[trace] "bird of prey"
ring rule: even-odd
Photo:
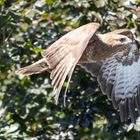
[[[114,108],[119,109],[121,121],[124,122],[130,118],[133,123],[137,122],[136,121],[136,111],[140,116],[140,55],[139,51],[134,40],[133,35],[130,30],[126,29],[120,29],[110,32],[102,34],[97,31],[100,26],[100,23],[89,23],[71,31],[66,34],[59,39],[55,42],[48,48],[42,52],[42,59],[38,61],[31,65],[22,68],[16,71],[16,74],[28,75],[37,74],[47,70],[47,69],[51,69],[50,79],[52,79],[53,91],[55,95],[56,103],[58,100],[59,94],[66,78],[68,78],[68,84],[70,80],[75,67],[79,65],[83,68],[93,76],[97,77],[100,86],[103,93],[112,101]]]

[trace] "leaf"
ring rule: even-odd
[[[0,0],[0,5],[1,7],[4,3],[4,0]]]
[[[46,4],[50,5],[53,4],[53,0],[46,0]]]
[[[41,53],[43,50],[44,49],[38,48],[33,48],[33,51],[36,53]]]

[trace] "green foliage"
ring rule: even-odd
[[[34,75],[30,77],[22,77],[14,75],[14,71],[19,68],[32,63],[41,58],[40,52],[48,47],[52,43],[65,33],[83,24],[96,21],[102,24],[101,32],[105,32],[120,28],[126,28],[135,29],[137,42],[140,43],[140,12],[136,9],[140,4],[139,0],[92,0],[78,0],[68,1],[64,0],[60,1],[48,0],[38,0],[34,1],[24,0],[11,1],[5,0],[0,0],[0,88],[0,139],[53,139],[79,139],[83,140],[98,139],[106,140],[113,139],[140,139],[139,131],[140,129],[140,120],[138,120],[136,125],[134,125],[129,122],[125,124],[121,123],[119,117],[119,113],[112,106],[110,101],[104,95],[103,96],[95,79],[78,67],[76,69],[73,75],[66,99],[66,107],[63,106],[64,101],[63,94],[65,87],[65,83],[62,90],[58,105],[55,105],[52,90],[52,86],[50,85],[49,72],[45,72],[39,75]]]

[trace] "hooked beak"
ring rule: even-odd
[[[136,42],[133,41],[129,43],[129,46],[132,47],[136,47]]]

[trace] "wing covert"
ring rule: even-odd
[[[139,57],[136,61],[135,56],[137,54],[135,54],[132,59],[132,63],[129,63],[129,59],[127,57],[126,60],[124,62],[120,62],[114,57],[107,59],[106,59],[101,68],[97,77],[99,83],[104,94],[106,94],[108,97],[112,102],[114,107],[119,109],[120,111],[120,117],[122,122],[125,121],[130,117],[132,122],[135,122],[136,120],[136,114],[135,116],[136,111],[136,109],[140,116],[140,89],[139,91],[140,83],[140,59]]]
[[[128,56],[124,56],[122,52],[104,60],[101,65],[97,68],[98,65],[87,64],[82,66],[88,72],[93,76],[97,76],[97,79],[101,88],[102,92],[111,100],[114,107],[115,108],[119,109],[120,113],[120,117],[122,122],[127,121],[129,117],[130,119],[131,117],[131,121],[135,123],[136,121],[136,113],[137,111],[140,116],[140,61],[139,52],[136,53],[131,51],[130,54],[132,54],[130,58],[129,54]],[[99,71],[98,72],[98,73],[95,72]],[[120,60],[121,57],[121,62]]]

